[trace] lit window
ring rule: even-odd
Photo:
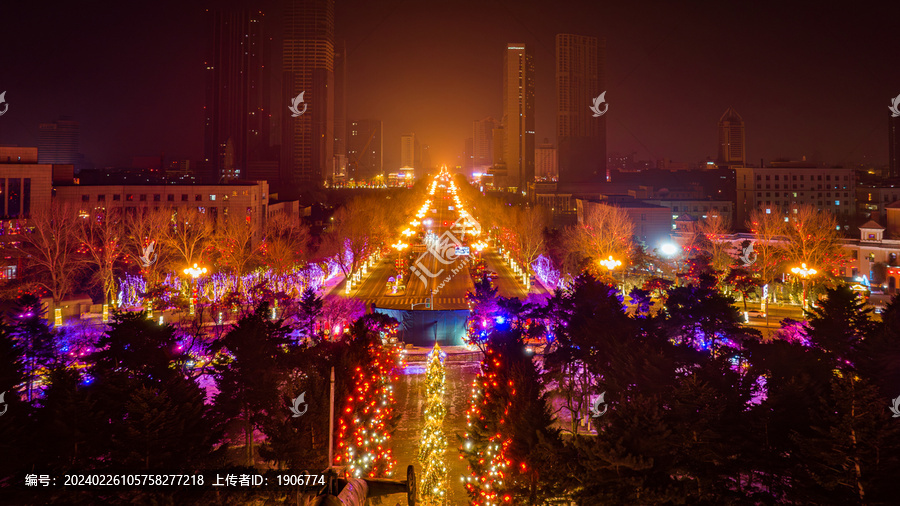
[[[214,194],[209,195],[209,201],[215,201],[216,199],[216,195]]]

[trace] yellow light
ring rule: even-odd
[[[184,274],[189,275],[195,279],[199,278],[200,275],[207,273],[207,268],[204,267],[199,269],[196,263],[191,267],[184,269]]]
[[[622,265],[622,261],[616,260],[610,255],[607,259],[599,261],[599,264],[604,267],[608,270],[612,270],[617,267]]]

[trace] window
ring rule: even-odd
[[[766,189],[770,189],[771,185],[770,184],[766,184]]]
[[[672,212],[677,212],[678,210],[678,206],[673,206],[672,210],[674,211]]]
[[[210,194],[209,196],[209,200],[211,201],[215,201],[216,199],[216,195],[214,194]]]
[[[774,177],[774,180],[778,181],[779,179],[779,175],[776,174]]]
[[[121,201],[121,194],[113,194],[112,199],[114,201]]]
[[[188,195],[186,194],[182,194],[181,197],[181,201],[184,202],[188,201]]]
[[[797,175],[793,175],[792,178],[793,181],[796,181],[797,179]]]
[[[840,205],[840,200],[835,200],[835,204],[833,205],[838,206]]]
[[[762,197],[762,192],[758,192],[757,195],[757,197]]]
[[[826,175],[826,181],[830,181],[831,180],[831,176],[830,175]]]
[[[200,194],[195,194],[195,201],[197,202],[201,202],[202,200],[202,195]]]
[[[641,214],[641,219],[642,221],[646,221],[646,214]]]
[[[153,199],[154,202],[160,202],[161,200],[161,195],[159,194],[154,194]]]
[[[762,180],[762,176],[761,175],[757,175],[756,178],[757,181],[761,181]]]
[[[766,210],[766,214],[771,214],[771,209],[767,208]]]
[[[139,201],[144,202],[146,202],[147,198],[147,195],[145,194],[140,194],[139,197]]]
[[[175,198],[175,195],[173,194],[168,194],[167,197],[167,201],[170,202],[174,202]]]
[[[868,240],[875,240],[876,235],[872,233],[869,233],[868,236]]]
[[[126,201],[130,202],[134,201],[134,194],[126,194]]]
[[[23,193],[22,197],[23,209],[23,214],[26,218],[30,216],[31,190],[31,178],[23,178]]]
[[[106,195],[104,194],[101,194],[97,195],[97,202],[105,202],[106,198],[105,199]]]
[[[820,181],[822,181],[822,176],[820,175],[819,174],[817,180]]]
[[[768,175],[766,175],[765,178],[765,180],[769,181],[770,180],[770,176]]]
[[[766,192],[766,197],[771,197],[771,192]]]
[[[81,201],[84,202],[89,202],[89,195],[82,195],[81,197]]]

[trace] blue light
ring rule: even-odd
[[[495,319],[496,323],[499,324],[504,324],[506,320],[504,316],[497,316]]]

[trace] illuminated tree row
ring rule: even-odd
[[[447,493],[448,485],[448,471],[445,459],[447,446],[445,434],[443,430],[443,422],[447,411],[443,401],[445,390],[445,368],[443,362],[444,354],[436,343],[430,354],[425,377],[426,394],[425,423],[419,449],[418,459],[423,468],[422,477],[419,482],[421,499],[421,504],[428,506],[437,506],[445,504],[448,497]]]
[[[335,460],[348,466],[350,471],[354,477],[370,477],[374,478],[390,476],[396,464],[390,444],[390,432],[394,419],[394,406],[395,402],[392,383],[396,378],[392,374],[396,366],[404,364],[398,357],[398,350],[396,346],[373,342],[368,347],[368,355],[355,369],[353,381],[354,387],[353,394],[348,399],[339,423],[338,434],[339,453]],[[396,332],[395,326],[388,330],[392,333]]]
[[[467,430],[461,451],[462,455],[468,460],[470,476],[465,478],[465,486],[473,505],[482,506],[493,506],[503,504],[510,504],[513,496],[509,490],[508,478],[514,464],[507,453],[512,440],[507,434],[506,418],[509,414],[510,398],[515,395],[515,390],[508,385],[498,383],[498,372],[502,366],[502,355],[488,347],[482,365],[482,371],[473,382],[472,396],[467,414]]]

